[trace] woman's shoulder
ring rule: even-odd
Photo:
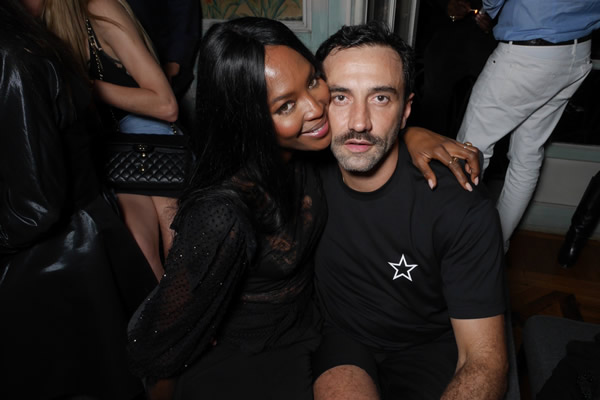
[[[190,244],[196,243],[209,248],[227,243],[236,243],[244,245],[249,258],[255,253],[257,240],[256,231],[247,216],[237,202],[226,196],[211,196],[186,203],[178,212],[171,227],[176,232],[176,237]]]
[[[118,0],[90,0],[88,4],[88,12],[92,15],[101,18],[94,18],[92,21],[96,27],[100,29],[101,34],[104,30],[113,31],[115,27],[126,31],[129,29],[134,28],[134,22],[129,15],[123,5],[122,6]]]
[[[87,6],[89,13],[96,16],[105,17],[118,16],[122,12],[123,8],[119,3],[118,0],[89,0]]]
[[[244,211],[244,207],[240,200],[235,196],[227,193],[214,191],[184,201],[181,208],[175,218],[173,226],[177,230],[187,226],[202,226],[206,229],[221,231],[227,231],[234,225],[240,225],[244,230],[251,231],[251,225]]]

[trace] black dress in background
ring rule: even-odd
[[[92,161],[93,138],[85,126],[84,115],[91,98],[86,82],[72,73],[68,75],[58,63],[39,55],[26,44],[18,41],[17,36],[0,28],[0,368],[0,399],[50,399],[74,396],[96,399],[130,399],[143,392],[140,381],[128,372],[126,360],[126,323],[132,312],[156,284],[150,268],[129,232],[102,195]]]

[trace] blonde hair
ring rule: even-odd
[[[86,24],[86,19],[93,19],[105,21],[111,23],[121,30],[121,25],[111,19],[91,14],[88,10],[88,4],[90,0],[46,0],[45,3],[42,18],[48,29],[69,45],[83,69],[87,71],[88,57],[88,36]],[[134,23],[139,34],[148,49],[158,63],[158,59],[152,43],[148,35],[136,17],[126,0],[116,0],[125,10]]]

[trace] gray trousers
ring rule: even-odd
[[[469,102],[457,139],[462,142],[469,141],[484,153],[484,172],[493,154],[494,144],[504,136],[512,133],[508,154],[509,164],[503,187],[497,203],[506,250],[508,246],[508,241],[524,213],[536,187],[544,154],[544,145],[558,122],[569,100],[591,70],[592,66],[590,58],[591,40],[580,43],[557,46],[526,46],[500,42],[489,58],[474,87]]]

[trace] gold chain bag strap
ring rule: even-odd
[[[189,139],[186,135],[178,134],[174,124],[170,124],[173,131],[173,135],[141,134],[128,134],[118,132],[118,122],[111,107],[110,111],[116,127],[115,131],[107,137],[105,144],[104,167],[104,173],[108,184],[118,191],[149,194],[154,195],[177,195],[185,186],[188,175],[192,169],[193,157],[189,145]],[[101,48],[91,26],[90,21],[86,18],[86,24],[91,55],[94,59],[100,80],[104,82],[104,70],[98,53]]]

